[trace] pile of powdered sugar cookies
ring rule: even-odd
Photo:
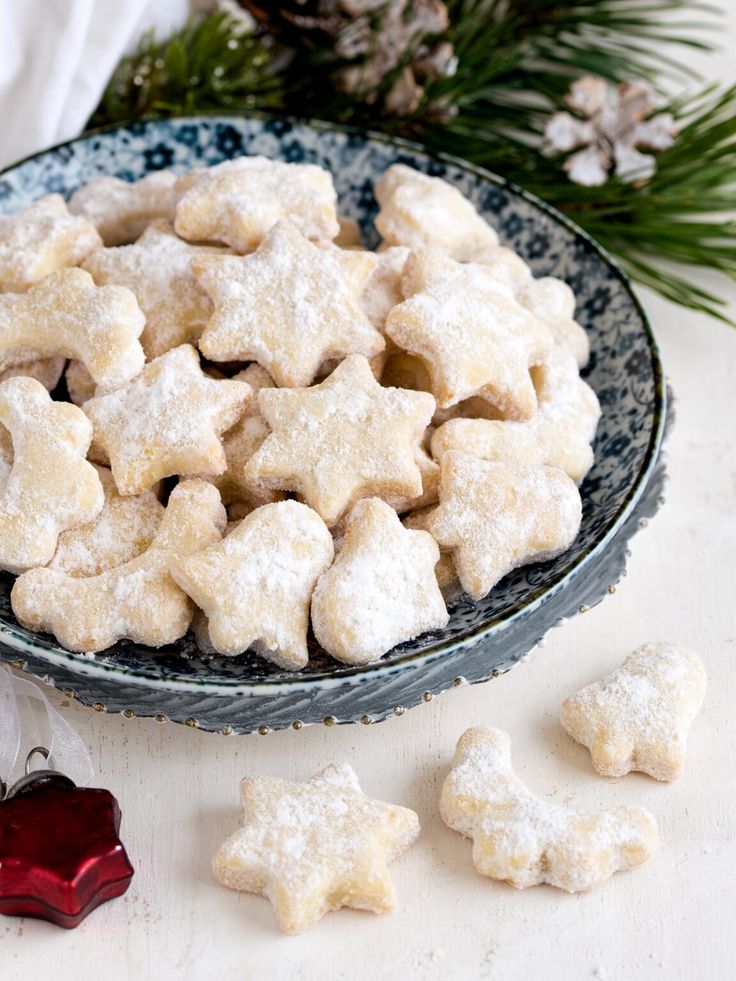
[[[377,182],[379,248],[366,250],[355,222],[338,217],[332,175],[318,166],[244,157],[180,176],[161,171],[134,183],[99,177],[65,201],[55,193],[0,221],[0,568],[19,575],[12,592],[12,608],[23,627],[52,633],[68,649],[95,653],[126,637],[154,647],[177,641],[192,627],[202,650],[233,656],[250,649],[287,671],[306,666],[309,624],[322,649],[348,665],[374,661],[398,644],[448,624],[447,604],[463,593],[479,601],[512,569],[559,555],[575,541],[581,518],[580,484],[593,463],[592,445],[600,412],[595,394],[578,374],[588,357],[587,335],[574,319],[575,296],[560,279],[536,279],[457,189],[403,165],[391,166]]]

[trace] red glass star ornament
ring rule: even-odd
[[[118,835],[121,815],[117,801],[106,789],[79,788],[69,779],[56,771],[35,771],[20,780],[0,804],[0,914],[38,917],[67,928],[74,928],[97,906],[126,892],[133,874],[133,869]]]

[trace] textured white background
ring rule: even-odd
[[[42,922],[0,919],[0,971],[4,979],[183,979],[286,979],[324,981],[341,978],[516,979],[724,979],[736,976],[733,930],[736,917],[736,683],[736,622],[734,558],[736,551],[736,456],[734,390],[736,331],[644,295],[677,397],[678,420],[669,446],[670,481],[664,510],[635,540],[627,578],[602,605],[549,634],[546,645],[509,674],[486,685],[460,689],[378,726],[309,729],[242,738],[208,735],[178,726],[97,714],[53,697],[89,744],[101,784],[117,793],[123,812],[123,836],[137,872],[127,896],[99,909],[76,931],[64,932]],[[266,900],[222,890],[210,878],[212,851],[238,824],[238,781],[247,772],[303,779],[332,760],[351,761],[368,793],[417,810],[424,830],[417,844],[392,866],[400,903],[393,914],[381,917],[350,911],[334,913],[299,938],[279,935]],[[647,865],[613,879],[589,895],[570,896],[546,887],[520,892],[479,877],[472,868],[469,844],[441,824],[435,803],[455,741],[466,726],[483,722],[511,732],[517,770],[534,790],[553,801],[584,806],[645,805],[658,817],[662,848]],[[685,774],[673,785],[663,785],[638,774],[607,782],[591,771],[588,754],[560,731],[557,709],[564,696],[613,668],[639,642],[659,638],[688,643],[704,655],[710,679],[704,710],[693,725]],[[709,77],[733,80],[736,19],[732,13],[722,55],[696,61]]]

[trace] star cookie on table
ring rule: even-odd
[[[36,201],[20,212],[0,216],[0,291],[23,292],[51,273],[68,266],[75,266],[91,252],[101,246],[102,242],[93,225],[85,219],[70,214],[61,195],[51,194]]]
[[[350,664],[364,664],[377,659],[398,644],[425,632],[446,627],[449,617],[435,577],[434,568],[440,557],[437,545],[430,533],[405,529],[391,506],[376,497],[358,502],[346,517],[343,542],[333,565],[320,577],[312,598],[312,624],[316,639],[326,651],[338,660]]]
[[[214,878],[229,888],[258,894],[269,898],[281,930],[294,934],[319,921],[328,911],[348,907],[379,913],[392,910],[397,902],[387,865],[416,841],[420,829],[417,815],[409,809],[366,797],[362,791],[353,768],[346,764],[332,764],[303,784],[270,777],[249,777],[240,782],[244,825],[219,848],[213,859]]]
[[[255,156],[230,160],[203,170],[195,170],[178,180],[177,189],[181,196],[176,211],[175,227],[177,234],[194,241],[222,241],[242,253],[252,251],[279,220],[287,217],[308,239],[327,244],[340,232],[336,212],[336,195],[330,172],[312,164],[290,164]]]
[[[248,463],[245,470],[246,477],[258,479],[264,486],[300,493],[331,527],[362,497],[379,496],[416,497],[422,493],[422,477],[416,462],[416,453],[434,409],[434,400],[430,394],[382,387],[376,382],[365,357],[354,355],[345,359],[324,382],[311,388],[262,390],[259,396],[260,410],[273,431]]]
[[[0,425],[9,435],[12,447],[3,439],[6,476],[0,494],[0,568],[16,574],[52,559],[60,533],[92,520],[103,507],[103,491],[97,472],[85,459],[92,435],[90,423],[81,411],[72,405],[52,401],[46,390],[36,379],[16,376],[0,384]]]
[[[402,286],[407,299],[392,310],[386,319],[385,332],[401,348],[422,359],[427,367],[438,407],[445,408],[471,396],[480,395],[502,411],[506,417],[521,420],[529,418],[536,412],[537,400],[529,369],[542,361],[551,346],[551,336],[546,326],[516,302],[510,286],[500,283],[488,269],[479,264],[461,264],[436,252],[418,251],[410,254],[403,269]]]
[[[153,220],[162,219],[173,222],[179,195],[176,190],[177,176],[169,171],[156,171],[136,181],[131,182],[110,176],[97,177],[73,194],[69,202],[69,208],[72,213],[84,216],[96,227],[107,247],[133,243]]]
[[[262,506],[249,514],[221,542],[198,554],[172,564],[171,572],[175,580],[194,600],[207,616],[210,642],[215,650],[224,655],[237,655],[250,648],[282,668],[299,669],[307,664],[307,635],[310,599],[318,578],[330,565],[334,552],[332,538],[322,519],[306,505],[292,500]]]
[[[571,736],[590,750],[593,768],[604,776],[620,777],[632,771],[644,772],[661,781],[674,781],[681,773],[684,763],[688,732],[695,716],[701,708],[706,688],[706,674],[702,660],[695,652],[684,646],[660,642],[644,644],[627,657],[620,667],[599,681],[582,689],[562,703],[561,724]]]
[[[538,410],[527,422],[458,418],[449,420],[437,429],[432,437],[432,455],[439,460],[447,451],[456,450],[482,459],[559,467],[579,485],[593,464],[594,457],[591,445],[600,415],[600,406],[593,390],[579,377],[577,363],[573,354],[555,346],[542,363],[531,370],[537,394]]]
[[[572,893],[582,892],[599,885],[616,872],[630,869],[651,857],[658,843],[658,829],[653,817],[647,809],[619,807],[602,810],[581,810],[548,802],[533,795],[514,772],[511,760],[511,740],[507,733],[495,728],[475,727],[467,730],[458,741],[450,772],[443,784],[439,811],[447,826],[473,840],[473,863],[480,874],[508,883],[520,889],[545,883]]]
[[[358,353],[370,357],[381,352],[386,344],[382,336],[372,325],[360,304],[360,294],[376,262],[372,253],[320,248],[310,241],[289,221],[279,221],[267,234],[254,254],[247,256],[198,257],[191,262],[194,273],[215,304],[215,311],[200,340],[200,350],[212,361],[256,361],[268,371],[280,387],[296,387],[311,384],[323,360]]]
[[[576,302],[574,293],[567,283],[554,277],[544,277],[539,279],[533,279],[521,286],[516,292],[517,300],[539,319],[547,325],[555,344],[571,352],[575,357],[580,368],[584,367],[588,362],[590,354],[590,343],[585,329],[574,320]]]
[[[581,520],[581,499],[576,485],[564,472],[556,468],[485,461],[451,450],[443,456],[440,465],[440,503],[428,518],[427,529],[437,541],[440,549],[451,552],[463,588],[475,601],[483,598],[507,574],[520,566],[553,558],[570,547],[578,532]]]
[[[81,264],[100,286],[113,284],[128,287],[135,295],[146,321],[141,340],[147,359],[152,360],[182,343],[196,344],[212,313],[212,304],[189,268],[191,259],[202,255],[222,254],[225,250],[215,246],[192,245],[177,237],[168,221],[158,220],[150,224],[135,244],[97,250]]]
[[[77,268],[69,268],[52,274],[23,294],[0,294],[0,370],[36,358],[63,356],[83,361],[98,385],[111,388],[124,384],[139,373],[144,363],[144,354],[139,340],[144,324],[144,317],[131,290],[118,286],[97,287],[89,273]]]
[[[396,164],[389,167],[375,184],[374,193],[381,208],[374,223],[387,245],[401,245],[413,248],[435,248],[447,255],[461,261],[473,260],[477,253],[487,247],[497,245],[498,238],[493,228],[480,216],[471,202],[449,183],[439,178],[428,176],[403,164]]]
[[[13,611],[21,624],[30,630],[51,632],[68,650],[90,652],[105,650],[123,637],[155,648],[174,642],[187,633],[194,611],[193,603],[169,575],[169,567],[177,558],[200,551],[220,539],[225,526],[226,516],[215,487],[201,480],[189,480],[179,484],[173,489],[157,533],[149,548],[137,557],[98,575],[80,578],[52,568],[35,568],[16,579],[11,595]]]
[[[115,482],[121,495],[139,494],[163,478],[174,474],[201,476],[216,475],[226,470],[226,459],[221,440],[221,434],[231,428],[243,412],[251,396],[250,386],[244,382],[229,380],[216,381],[203,374],[196,350],[189,345],[180,345],[146,365],[140,375],[128,384],[110,393],[97,396],[85,402],[83,408],[94,425],[95,439],[109,457]]]

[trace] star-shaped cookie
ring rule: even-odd
[[[701,658],[689,648],[664,642],[644,644],[627,657],[618,669],[567,699],[561,707],[561,724],[571,736],[590,750],[592,763],[597,772],[605,776],[620,777],[631,771],[644,772],[659,780],[672,781],[680,775],[684,764],[687,738],[691,723],[702,705],[706,686],[706,672]]]
[[[519,302],[549,327],[554,343],[573,354],[581,368],[588,363],[590,352],[590,343],[585,329],[574,319],[576,302],[574,293],[567,283],[554,277],[545,277],[538,279],[532,279],[519,286],[515,294]]]
[[[191,258],[202,255],[221,254],[227,250],[213,246],[192,245],[177,237],[171,225],[163,219],[150,224],[135,244],[97,250],[81,264],[91,274],[98,285],[116,284],[127,287],[133,292],[146,319],[141,341],[148,361],[183,343],[196,344],[212,312],[212,305],[207,295],[199,285],[190,268]]]
[[[508,573],[520,566],[553,558],[570,547],[578,532],[581,519],[581,500],[576,484],[561,470],[549,467],[484,461],[452,450],[443,456],[440,466],[440,505],[429,514],[426,526],[442,550],[451,551],[458,575],[465,591],[475,600],[481,599]]]
[[[134,242],[144,231],[150,222],[161,219],[173,222],[179,194],[176,189],[177,175],[169,171],[155,171],[137,181],[129,181],[110,176],[97,177],[73,194],[69,202],[69,210],[74,214],[84,216],[96,227],[106,246],[116,246]]]
[[[221,542],[199,554],[172,565],[172,576],[207,615],[210,641],[220,654],[237,655],[252,647],[259,654],[283,668],[299,669],[307,663],[307,634],[310,598],[318,578],[331,563],[334,551],[332,538],[322,519],[306,505],[293,501],[282,501],[257,508],[243,519]]]
[[[221,241],[244,253],[255,249],[276,222],[287,216],[308,239],[325,243],[333,239],[339,231],[336,209],[336,196],[331,174],[322,168],[309,164],[289,164],[256,156],[238,158],[201,170],[195,170],[180,179],[176,188],[181,197],[177,206],[175,227],[178,234],[193,241]]]
[[[271,902],[281,929],[294,934],[317,922],[328,911],[349,907],[378,913],[393,910],[396,898],[387,865],[415,841],[420,831],[417,815],[412,810],[365,797],[352,766],[334,763],[303,784],[270,777],[248,777],[241,782],[243,826],[220,847],[213,859],[214,878],[227,887],[266,896]]]
[[[371,253],[320,248],[308,240],[290,221],[279,221],[268,233],[254,254],[243,257],[197,257],[192,263],[194,274],[215,303],[215,311],[199,342],[204,356],[215,361],[256,361],[268,371],[281,388],[310,385],[323,361],[357,352],[370,358],[384,349],[384,338],[372,325],[360,302],[361,291],[376,262]]]
[[[206,476],[222,473],[227,466],[220,435],[233,426],[244,410],[251,396],[250,386],[244,382],[229,380],[213,380],[202,373],[196,349],[189,345],[181,345],[146,365],[140,375],[127,385],[107,394],[94,397],[84,403],[83,409],[93,423],[96,443],[107,453],[118,490],[124,495],[139,494],[164,477],[176,474]]]
[[[0,291],[23,292],[51,273],[64,267],[77,265],[88,254],[102,245],[102,240],[92,224],[84,218],[70,214],[61,195],[51,194],[36,201],[22,211],[8,215],[0,215]]]
[[[365,358],[355,354],[345,359],[323,383],[306,389],[265,389],[258,395],[261,411],[273,431],[245,467],[245,474],[269,487],[297,492],[332,526],[359,498],[374,496],[418,497],[422,492],[422,478],[416,462],[416,452],[434,410],[434,400],[430,394],[382,387],[377,383]]]
[[[407,299],[389,313],[385,326],[386,333],[398,346],[423,360],[430,374],[432,389],[439,407],[445,408],[474,395],[480,395],[501,410],[507,418],[525,420],[536,412],[537,400],[529,369],[543,360],[552,343],[548,328],[516,301],[510,285],[505,285],[487,268],[478,264],[461,264],[436,252],[423,250],[411,253],[404,268],[402,287]]]

